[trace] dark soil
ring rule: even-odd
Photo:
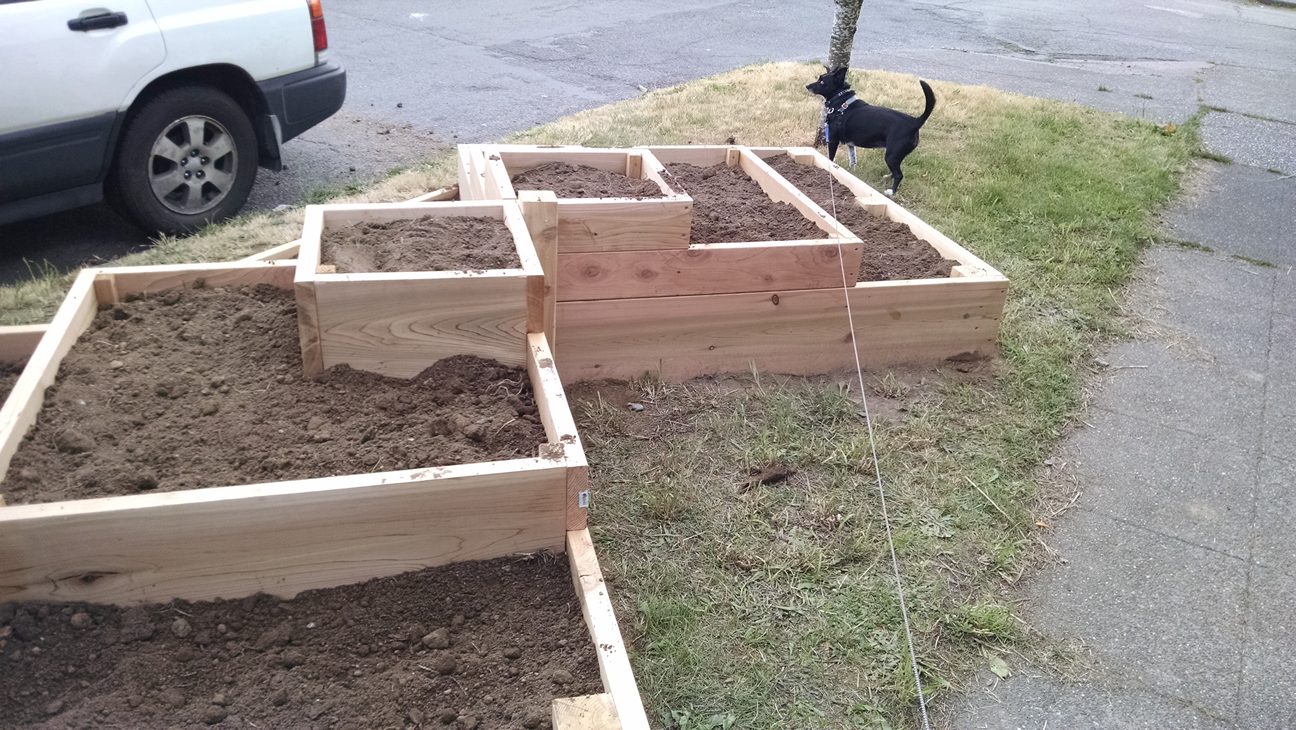
[[[337,273],[359,273],[505,269],[522,267],[512,233],[502,221],[490,218],[422,216],[422,218],[387,222],[371,222],[325,229],[321,237],[321,264],[335,265]]]
[[[907,225],[870,214],[855,202],[847,189],[834,184],[836,219],[864,242],[863,257],[858,281],[882,281],[949,277],[951,270],[959,262],[944,258],[926,242],[914,236]],[[776,155],[765,161],[813,201],[831,214],[834,210],[833,195],[830,191],[828,174],[816,167],[799,164],[788,155]]]
[[[21,366],[8,363],[0,363],[0,407],[2,407],[7,397],[23,371]]]
[[[588,166],[555,162],[542,165],[511,177],[514,190],[551,190],[560,198],[606,198],[613,197],[642,199],[664,197],[660,187],[652,180],[631,178],[626,175],[602,170]]]
[[[673,186],[692,196],[694,203],[690,243],[707,243],[804,240],[827,238],[827,234],[792,205],[771,200],[756,181],[738,166],[716,165],[704,168],[684,163],[666,164]]]
[[[264,594],[242,599],[123,608],[90,604],[30,603],[0,605],[0,728],[74,728],[225,728],[375,730],[382,728],[548,728],[551,699],[602,692],[594,649],[584,624],[565,558],[544,555],[460,563],[347,586],[306,592],[287,602]]]
[[[29,503],[395,470],[533,456],[545,439],[528,377],[522,369],[470,356],[447,357],[408,381],[336,366],[315,380],[303,379],[293,293],[264,285],[252,288],[176,290],[102,311],[64,359],[35,426],[16,453],[0,490],[11,503]]]

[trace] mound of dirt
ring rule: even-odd
[[[325,229],[321,236],[321,263],[336,266],[337,273],[362,273],[507,269],[522,267],[512,233],[502,221],[491,218],[424,216],[420,218],[386,222],[368,222]]]
[[[707,243],[806,240],[825,238],[829,236],[793,206],[772,200],[752,178],[737,165],[729,166],[722,163],[705,168],[683,163],[666,164],[673,186],[693,197],[694,203],[690,243]]]
[[[561,162],[554,162],[538,166],[512,177],[512,183],[515,190],[552,190],[558,198],[601,198],[618,197],[642,199],[664,197],[660,188],[653,180],[631,178],[623,174],[601,170],[585,165],[573,165]]]

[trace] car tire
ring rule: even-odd
[[[246,201],[256,176],[258,146],[255,132],[245,112],[231,97],[216,89],[198,86],[167,90],[150,99],[127,121],[109,176],[110,197],[122,211],[147,230],[176,235],[192,232],[206,225],[234,216]]]

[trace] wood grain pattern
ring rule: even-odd
[[[86,269],[78,275],[44,336],[32,353],[27,365],[0,408],[0,480],[4,477],[11,460],[25,434],[34,423],[43,404],[45,390],[54,382],[60,362],[94,318],[98,304],[94,291],[94,281],[100,270]],[[0,507],[1,512],[8,508]]]
[[[49,326],[44,324],[35,325],[0,326],[0,363],[16,364],[27,361],[32,355]]]
[[[100,270],[101,275],[111,276],[116,296],[120,298],[137,295],[148,295],[191,284],[200,279],[206,288],[267,284],[284,289],[291,289],[297,261],[273,261],[236,262],[128,267],[118,267]]]
[[[459,196],[459,186],[455,185],[449,187],[438,189],[416,197],[404,202],[413,203],[421,203],[430,202],[447,201]]]
[[[588,466],[582,443],[551,351],[544,334],[528,333],[528,371],[536,396],[536,400],[549,444],[561,446],[561,455],[567,467],[567,530],[585,529],[588,509],[580,505],[580,494],[589,490]],[[558,456],[557,450],[550,452],[552,456]]]
[[[603,378],[632,378],[653,370],[669,381],[681,381],[701,374],[758,370],[796,374],[816,374],[855,364],[849,341],[845,297],[842,290],[812,290],[571,302],[558,303],[559,370],[565,382]],[[1006,280],[967,278],[860,283],[849,289],[861,360],[868,368],[910,362],[933,362],[964,352],[990,353],[994,349],[1007,286]]]
[[[665,165],[677,163],[686,163],[701,167],[706,167],[726,162],[730,150],[735,148],[728,146],[707,146],[686,145],[682,146],[651,146],[647,148],[659,162]]]
[[[619,730],[621,726],[616,714],[615,702],[608,693],[575,697],[554,699],[551,705],[552,730]]]
[[[301,241],[302,240],[298,239],[293,241],[273,247],[239,260],[242,263],[276,260],[292,259],[297,256]]]
[[[605,690],[612,698],[622,728],[626,730],[648,730],[649,726],[633,673],[588,530],[567,532],[567,547],[573,578],[584,616],[597,652],[601,676]]]
[[[429,469],[0,508],[0,600],[85,601],[120,604],[240,597],[261,591],[288,598],[303,590],[341,585],[460,560],[484,559],[540,549],[560,550],[564,544],[565,468],[538,458]]]
[[[355,278],[363,275],[331,275],[314,281],[324,369],[340,364],[396,377],[412,377],[442,358],[460,354],[471,354],[518,366],[524,365],[527,322],[527,276],[501,271],[472,275],[376,280]]]
[[[543,273],[543,279],[533,279],[528,294],[528,312],[531,320],[528,325],[528,332],[543,332],[549,341],[553,343],[555,336],[558,252],[557,242],[558,218],[557,198],[552,191],[524,191],[519,193],[519,206]]]
[[[689,243],[693,204],[690,197],[636,200],[620,198],[604,199],[558,199],[559,220],[558,241],[559,253],[669,249],[686,249]]]
[[[611,252],[565,254],[558,257],[558,295],[560,301],[611,299],[822,288],[841,288],[843,263],[849,285],[855,284],[863,248],[858,242],[840,246],[844,261],[838,262],[839,245],[817,241],[801,242],[765,242],[734,244],[698,244],[682,250]]]

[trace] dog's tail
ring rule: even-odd
[[[922,88],[925,97],[926,105],[923,114],[918,118],[921,126],[929,117],[934,109],[936,101],[934,94],[930,86],[924,81],[920,79],[919,82]]]

